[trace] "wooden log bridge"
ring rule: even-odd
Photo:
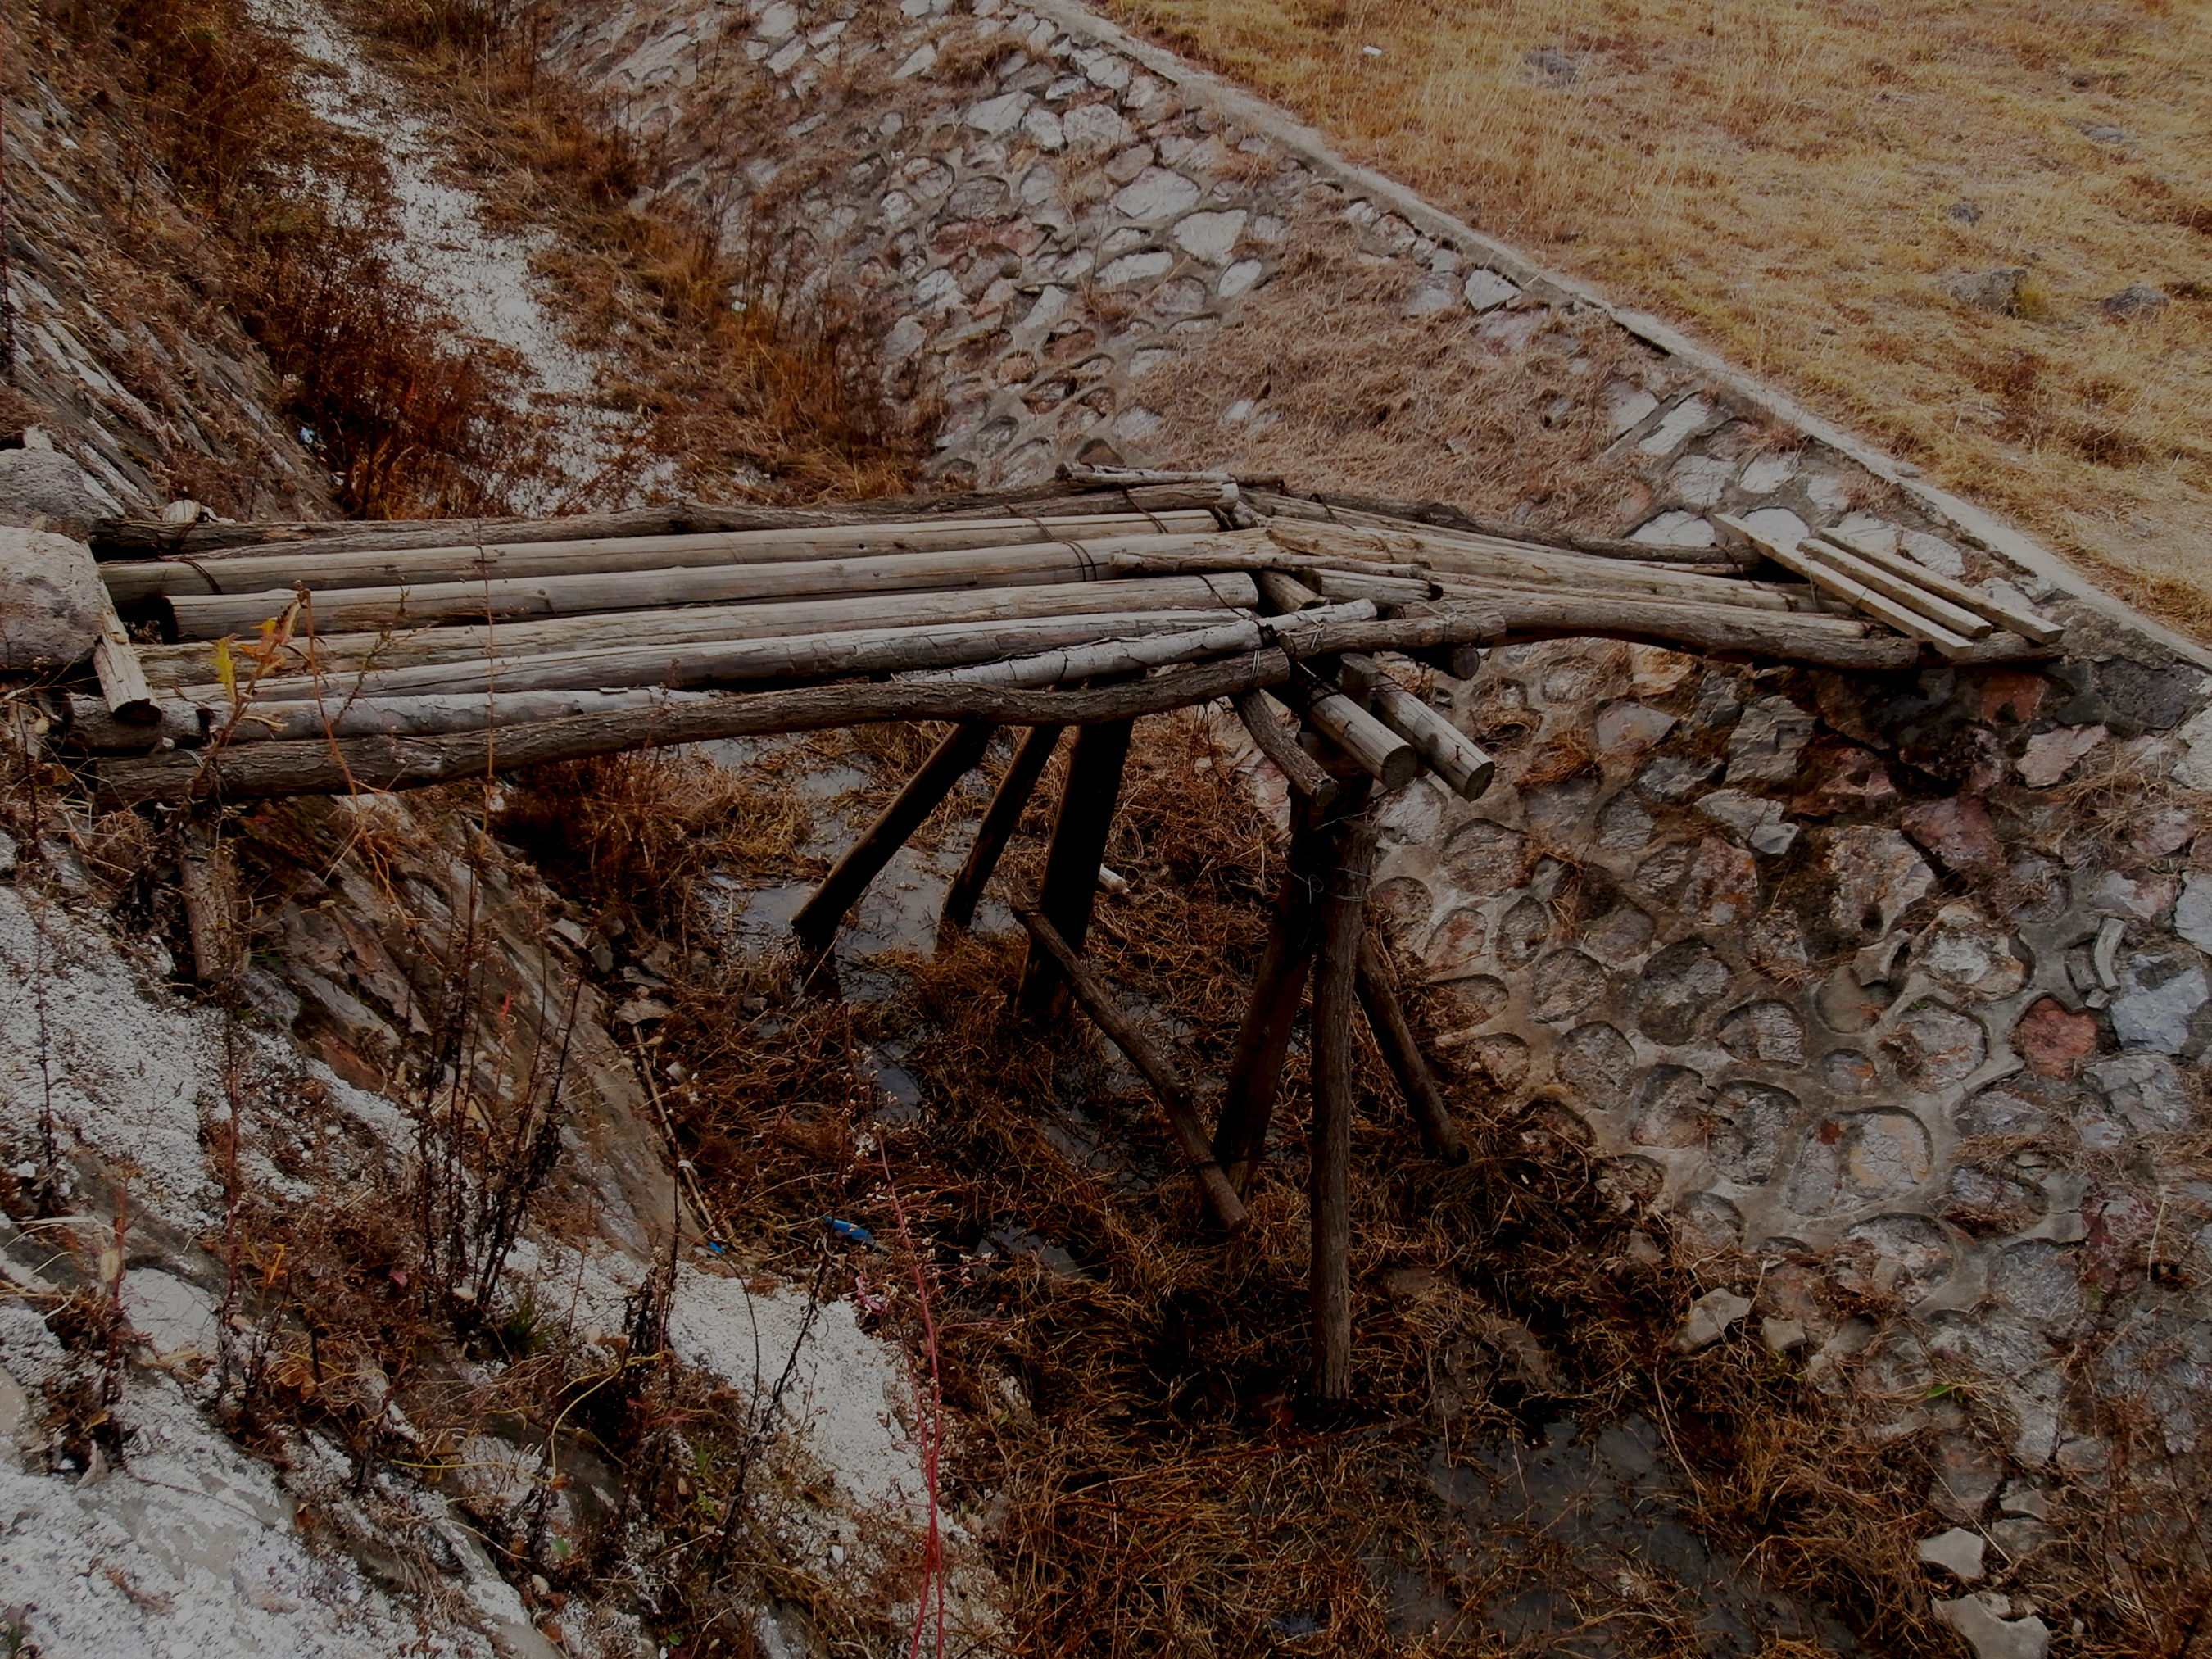
[[[1493,762],[1429,699],[1437,676],[1466,678],[1492,647],[1557,637],[1607,637],[1742,659],[1871,672],[2050,654],[2060,630],[2036,613],[1925,571],[1883,544],[1835,531],[1796,538],[1721,517],[1722,545],[1692,550],[1521,527],[1441,504],[1291,493],[1273,479],[1247,490],[1229,476],[1066,468],[1056,481],[1018,490],[784,510],[682,503],[597,518],[340,526],[109,523],[93,539],[111,606],[95,651],[66,688],[64,737],[102,808],[210,806],[260,797],[408,788],[625,750],[882,721],[945,722],[938,746],[795,915],[796,941],[819,960],[875,876],[988,754],[1002,727],[1024,729],[943,903],[942,928],[965,928],[1062,739],[1073,732],[1038,892],[1007,895],[1029,941],[1014,1012],[1035,1019],[1073,1001],[1145,1079],[1212,1224],[1235,1236],[1267,1153],[1293,1028],[1311,993],[1310,1274],[1315,1395],[1333,1401],[1352,1392],[1352,1095],[1357,1019],[1364,1018],[1431,1157],[1458,1161],[1465,1148],[1382,944],[1365,926],[1378,802],[1423,776],[1470,801],[1492,787]],[[1292,830],[1258,973],[1218,1100],[1205,1101],[1083,952],[1136,720],[1213,704],[1289,787]]]

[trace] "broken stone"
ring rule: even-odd
[[[2136,953],[2128,958],[2122,977],[2124,993],[2113,1000],[2110,1011],[2115,1031],[2124,1047],[2169,1054],[2180,1053],[2190,1043],[2191,1019],[2212,994],[2202,961],[2191,951],[2170,951]]]
[[[2192,1116],[2191,1097],[2178,1067],[2164,1053],[2120,1055],[2088,1067],[2086,1075],[2115,1111],[2138,1133],[2171,1133],[2188,1128]]]
[[[2169,877],[2150,876],[2132,879],[2117,872],[2106,872],[2096,880],[2087,896],[2088,908],[2101,915],[2149,922],[2159,921],[2174,903],[2179,885]]]
[[[2012,954],[2008,935],[1988,925],[1972,905],[1956,903],[1944,906],[1935,922],[1922,935],[1915,957],[1922,969],[1937,980],[1991,998],[2007,997],[2021,988],[2027,981],[2027,966]]]
[[[88,659],[100,636],[104,611],[100,581],[88,548],[66,536],[40,531],[0,528],[0,671],[23,672],[64,667]]]
[[[1990,1537],[2008,1559],[2014,1562],[2020,1561],[2050,1542],[2052,1537],[2051,1530],[2040,1521],[2023,1516],[2014,1516],[1999,1522],[1990,1528]]]
[[[1865,749],[1851,747],[1833,751],[1817,763],[1820,768],[1814,785],[1791,802],[1790,811],[1803,816],[1827,816],[1875,809],[1896,798],[1898,792],[1877,757]]]
[[[1674,455],[1711,416],[1711,405],[1704,397],[1692,395],[1667,411],[1654,429],[1636,446],[1644,454],[1662,458]]]
[[[1984,1577],[1984,1540],[1978,1534],[1957,1527],[1920,1541],[1916,1551],[1918,1560],[1924,1564],[1942,1567],[1963,1581],[1972,1582]]]
[[[1478,268],[1468,274],[1462,287],[1463,295],[1469,306],[1477,312],[1486,312],[1519,298],[1520,290],[1516,285],[1489,270]]]
[[[1954,1430],[1937,1435],[1932,1443],[1935,1469],[1929,1492],[1929,1504],[1948,1519],[1971,1525],[1981,1517],[2002,1480],[2002,1468],[1998,1458],[1968,1433]]]
[[[1717,770],[1718,763],[1664,754],[1654,758],[1638,776],[1635,787],[1649,798],[1663,801],[1681,800]]]
[[[2023,1516],[2039,1520],[2048,1520],[2051,1513],[2051,1503],[2047,1495],[2028,1482],[2017,1480],[2006,1485],[1999,1501],[2000,1511],[2008,1516]]]
[[[1771,696],[1753,702],[1745,711],[1730,741],[1726,782],[1786,782],[1796,775],[1798,756],[1813,733],[1814,720],[1784,696]]]
[[[2014,1620],[2001,1620],[1978,1595],[1952,1600],[1935,1599],[1931,1604],[1935,1615],[1957,1631],[1973,1650],[1975,1659],[2046,1659],[2051,1632],[2039,1618],[2033,1616]]]
[[[2187,877],[2172,919],[2176,931],[2188,942],[2202,949],[2212,951],[2212,875],[2194,872]]]
[[[1934,887],[1934,874],[1901,834],[1885,828],[1862,826],[1832,831],[1827,863],[1837,881],[1833,910],[1838,925],[1847,932],[1886,933],[1893,926],[1896,917]]]
[[[1680,901],[1681,908],[1702,925],[1725,927],[1743,921],[1758,908],[1760,883],[1752,854],[1710,836],[1700,841]]]
[[[1212,264],[1220,264],[1228,258],[1242,234],[1247,216],[1243,210],[1194,212],[1178,222],[1172,232],[1173,239],[1194,257]]]
[[[1900,823],[1907,833],[1947,866],[1954,870],[1975,868],[2002,862],[2004,850],[1982,802],[1971,797],[1956,797],[1917,805],[1900,814]]]
[[[1771,1352],[1785,1356],[1806,1346],[1808,1339],[1804,1323],[1796,1319],[1769,1316],[1761,1321],[1761,1338]]]
[[[1656,745],[1675,725],[1674,717],[1637,702],[1623,702],[1612,704],[1600,714],[1594,726],[1593,736],[1599,754],[1610,757],[1642,753]]]
[[[2037,735],[2027,743],[2019,760],[2018,769],[2021,781],[2033,788],[2045,788],[2057,783],[2082,757],[2106,741],[2110,735],[2107,726],[2099,726],[2063,727]]]
[[[1751,1312],[1753,1304],[1749,1297],[1723,1289],[1709,1291],[1692,1303],[1688,1315],[1673,1342],[1678,1352],[1694,1352],[1718,1340],[1732,1325]]]
[[[1149,166],[1112,198],[1115,210],[1132,220],[1147,222],[1185,212],[1195,205],[1201,193],[1200,186],[1175,171]]]

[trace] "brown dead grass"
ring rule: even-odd
[[[2203,8],[2157,0],[2086,9],[2001,0],[1905,8],[1788,0],[1773,4],[1536,0],[1475,8],[1364,0],[1117,0],[1107,8],[1323,126],[1355,159],[1382,167],[1476,224],[1620,297],[1688,325],[1721,352],[2125,580],[2142,601],[2202,628],[2212,582],[2212,449],[2201,414],[2212,393],[2212,196],[2201,140],[2212,115],[2212,40]],[[1969,311],[1942,294],[1938,277],[2002,266],[2032,273],[2020,317]],[[2157,317],[2115,322],[2097,302],[2138,282],[2172,296]],[[1542,51],[1574,63],[1571,81],[1547,75],[1527,56]]]
[[[792,249],[776,245],[727,246],[710,204],[657,190],[666,165],[623,129],[617,114],[539,66],[540,41],[554,10],[541,0],[423,0],[399,9],[361,4],[352,13],[364,37],[438,114],[441,131],[495,222],[548,234],[537,268],[564,301],[573,336],[617,365],[595,397],[599,407],[631,416],[623,452],[568,506],[620,504],[653,471],[655,487],[709,499],[858,499],[910,489],[936,411],[925,399],[895,409],[884,399],[872,345],[838,293],[815,293]],[[757,88],[750,95],[729,90],[712,118],[717,131],[784,120]]]
[[[939,1362],[960,1449],[945,1504],[981,1535],[1012,1595],[1019,1651],[1106,1656],[1425,1651],[1392,1633],[1382,1568],[1442,1534],[1421,1461],[1434,1446],[1452,1458],[1567,1413],[1593,1424],[1632,1409],[1665,1424],[1695,1472],[1702,1524],[1728,1547],[1756,1553],[1769,1583],[1828,1597],[1897,1652],[1942,1652],[1907,1547],[1927,1474],[1913,1443],[1856,1446],[1838,1412],[1770,1358],[1747,1329],[1689,1359],[1668,1346],[1695,1279],[1624,1251],[1632,1227],[1656,1224],[1620,1200],[1558,1115],[1495,1091],[1470,1053],[1446,1082],[1474,1156],[1457,1170],[1428,1162],[1385,1072],[1370,1052],[1358,1073],[1355,1407],[1318,1417],[1308,1407],[1303,1054],[1293,1052],[1276,1146],[1251,1194],[1254,1226],[1234,1243],[1211,1233],[1156,1110],[1084,1026],[1022,1024],[1006,1012],[1022,964],[1015,939],[973,936],[902,964],[903,989],[874,1005],[796,995],[787,965],[680,975],[655,1056],[682,1075],[668,1098],[702,1185],[747,1252],[798,1276],[813,1273],[824,1214],[870,1226],[892,1251],[841,1264],[830,1293],[845,1295],[856,1269],[882,1292],[908,1261],[884,1177],[903,1194],[907,1237],[935,1287]],[[1218,1079],[1249,988],[1282,849],[1198,721],[1145,722],[1107,860],[1133,884],[1127,897],[1102,901],[1087,950],[1109,984],[1147,1012],[1188,1077]],[[580,772],[527,782],[502,825],[540,824],[568,890],[618,893],[646,871],[667,884],[666,848],[706,845],[770,878],[796,875],[796,840],[771,834],[744,846],[651,819],[684,820],[683,779],[672,770],[616,778],[627,811],[587,809]],[[1667,1636],[1652,1583],[1594,1583],[1534,1533],[1516,1564],[1459,1587],[1475,1599],[1571,1582],[1593,1617]],[[879,1119],[866,1053],[890,1044],[925,1089],[924,1118],[903,1126]],[[1007,856],[1002,884],[1030,887],[1040,873],[1055,767]],[[826,1628],[853,1629],[835,1583],[787,1572],[778,1592],[812,1607]],[[838,751],[896,777],[922,746],[873,735]],[[990,1242],[1008,1225],[1067,1249],[1072,1277]],[[895,1297],[882,1328],[921,1346],[911,1298]],[[1278,1619],[1316,1617],[1316,1634],[1288,1646]]]

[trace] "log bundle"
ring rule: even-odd
[[[1877,542],[1837,531],[1793,538],[1723,516],[1720,546],[1686,550],[1522,529],[1438,504],[1244,489],[1225,476],[1095,469],[1022,491],[794,511],[677,505],[592,520],[391,526],[110,526],[95,544],[112,612],[95,663],[68,700],[66,730],[106,808],[406,787],[638,748],[879,721],[950,721],[939,747],[793,918],[799,945],[823,961],[851,905],[1008,726],[1026,729],[944,905],[944,927],[965,927],[1064,732],[1075,732],[1041,890],[1016,902],[1031,943],[1016,1006],[1044,1018],[1073,999],[1146,1078],[1214,1222],[1233,1234],[1265,1144],[1293,1024],[1312,989],[1312,1279],[1316,1395],[1340,1400],[1352,1388],[1349,1252],[1352,1019],[1364,1018],[1433,1156],[1465,1157],[1382,949],[1364,929],[1376,801],[1424,774],[1469,801],[1492,788],[1492,759],[1427,699],[1433,672],[1465,678],[1496,645],[1596,635],[1717,654],[1869,672],[2047,654],[2059,630],[2033,611],[1931,574]],[[1289,786],[1293,835],[1257,983],[1210,1131],[1199,1099],[1082,955],[1134,720],[1219,702]],[[167,642],[132,644],[131,623]]]

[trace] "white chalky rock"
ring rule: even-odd
[[[1668,410],[1651,433],[1648,434],[1636,446],[1642,453],[1655,456],[1672,456],[1705,424],[1711,413],[1710,403],[1701,396],[1692,396]]]
[[[2184,744],[2185,752],[2173,765],[2171,775],[2175,781],[2191,789],[2212,791],[2212,708],[2207,708],[2176,730],[2173,735]]]
[[[1478,268],[1468,275],[1462,289],[1467,301],[1476,312],[1486,312],[1518,298],[1521,291],[1516,285],[1488,269]]]
[[[1659,406],[1656,397],[1643,389],[1623,383],[1609,388],[1606,398],[1606,411],[1609,432],[1615,435],[1626,432],[1640,422]]]
[[[1710,522],[1698,514],[1677,509],[1661,514],[1632,531],[1627,539],[1662,546],[1704,547],[1714,545],[1717,535]]]
[[[1791,454],[1760,454],[1747,463],[1739,479],[1739,486],[1745,493],[1756,495],[1770,495],[1779,489],[1795,477],[1797,470],[1796,458]]]
[[[1902,552],[1937,574],[1955,580],[1962,579],[1966,573],[1965,559],[1953,544],[1941,538],[1925,532],[1906,530],[1900,534],[1899,545]]]
[[[1173,240],[1188,253],[1210,264],[1221,264],[1234,249],[1248,216],[1243,210],[1194,212],[1176,223],[1172,233]]]
[[[1691,455],[1678,464],[1670,477],[1673,490],[1677,498],[1695,507],[1713,507],[1722,498],[1734,470],[1733,463],[1712,456]]]
[[[1984,1577],[1984,1540],[1978,1534],[1957,1527],[1918,1542],[1917,1558],[1923,1563],[1944,1568],[1963,1581],[1971,1582]]]
[[[1216,293],[1220,298],[1227,299],[1237,297],[1255,285],[1265,273],[1265,264],[1256,258],[1237,261],[1224,271],[1216,286]]]
[[[1048,152],[1059,150],[1065,147],[1066,141],[1063,121],[1060,116],[1048,109],[1032,108],[1024,115],[1021,123],[1022,132],[1042,149]]]
[[[1594,725],[1594,737],[1599,752],[1609,756],[1638,753],[1656,746],[1676,723],[1674,716],[1638,703],[1624,702],[1610,705],[1599,715]]]
[[[799,20],[797,9],[790,3],[776,3],[769,6],[760,16],[757,32],[760,37],[771,42],[779,41],[792,34],[797,27]]]
[[[1931,1605],[1936,1616],[1952,1626],[1972,1647],[1977,1659],[2045,1659],[2050,1641],[2050,1630],[2039,1617],[2008,1620],[2000,1619],[1979,1596],[1967,1596],[1954,1600],[1936,1599]]]
[[[1119,149],[1130,143],[1135,131],[1110,104],[1087,104],[1069,110],[1062,118],[1063,129],[1068,143],[1099,150]]]
[[[1711,1345],[1723,1336],[1729,1327],[1750,1313],[1753,1304],[1750,1298],[1726,1290],[1715,1290],[1698,1297],[1691,1305],[1690,1311],[1673,1344],[1679,1352],[1692,1352]]]
[[[1786,547],[1793,547],[1809,533],[1808,526],[1797,514],[1784,508],[1770,507],[1759,509],[1741,515],[1741,520],[1747,529],[1763,538]]]
[[[1152,279],[1165,273],[1174,264],[1174,257],[1162,249],[1124,254],[1110,261],[1099,273],[1101,286],[1111,289]]]
[[[2115,1031],[2126,1048],[2171,1054],[2179,1053],[2188,1043],[2192,1017],[2212,994],[2203,964],[2193,960],[2179,963],[2158,953],[2142,953],[2130,957],[2121,975],[2124,992],[2112,1003],[2110,1012]]]
[[[1202,193],[1198,185],[1172,170],[1149,166],[1112,198],[1115,208],[1129,219],[1147,222],[1182,213],[1194,206]]]
[[[969,109],[963,118],[967,125],[991,136],[1005,133],[1019,125],[1030,106],[1031,100],[1027,94],[1016,92],[986,100]]]
[[[2212,951],[2212,875],[2194,872],[2188,877],[2173,915],[2176,931],[2188,942],[2207,951]]]
[[[933,42],[924,42],[894,70],[892,79],[902,80],[927,73],[935,64],[939,52]]]

